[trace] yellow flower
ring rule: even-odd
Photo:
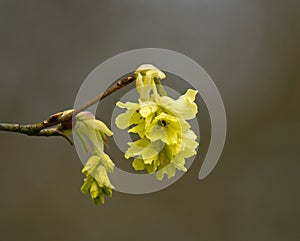
[[[136,82],[136,88],[139,94],[140,94],[140,98],[142,101],[149,100],[150,98],[150,91],[153,90],[153,86],[155,79],[163,79],[166,77],[164,73],[154,66],[150,64],[144,64],[139,67],[135,72],[136,75],[137,73]]]
[[[85,194],[89,193],[92,199],[96,205],[103,204],[105,195],[106,196],[112,197],[112,190],[114,188],[110,181],[107,174],[113,172],[114,164],[108,155],[104,151],[104,145],[107,144],[107,136],[111,136],[113,134],[107,126],[101,121],[96,119],[92,113],[87,111],[83,111],[76,115],[73,130],[79,139],[85,151],[90,154],[88,160],[82,170],[82,172],[86,177],[82,186],[81,191]],[[65,113],[66,114],[73,110],[70,110]]]
[[[182,142],[181,141],[181,130],[180,121],[175,117],[170,115],[163,112],[162,112],[154,118],[152,122],[151,121],[151,126],[148,127],[146,131],[146,135],[149,140],[154,141],[160,140],[169,145],[171,145]]]
[[[173,100],[172,98],[166,96],[162,96],[157,99],[157,104],[169,112],[173,115],[179,118],[184,118],[182,119],[189,120],[195,118],[196,115],[198,111],[197,103],[196,105],[195,101],[194,103],[197,92],[196,90],[188,89],[184,95],[180,96],[177,100]]]
[[[135,170],[146,170],[150,173],[157,171],[156,176],[160,181],[166,173],[169,178],[175,175],[176,169],[186,171],[185,164],[185,158],[195,155],[198,144],[196,140],[197,137],[186,120],[194,119],[198,111],[197,106],[195,102],[196,90],[189,89],[186,93],[175,100],[167,96],[165,91],[158,80],[165,78],[165,74],[155,67],[151,65],[143,65],[134,72],[137,74],[136,83],[137,90],[140,96],[138,103],[127,102],[125,103],[118,102],[116,105],[127,110],[116,118],[115,123],[121,129],[129,128],[128,132],[137,133],[141,139],[128,143],[129,147],[125,154],[125,158],[134,158],[132,165]]]

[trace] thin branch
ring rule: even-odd
[[[61,136],[67,139],[71,145],[73,142],[57,128],[48,128],[60,124],[71,127],[73,126],[68,123],[72,122],[72,118],[77,114],[98,102],[116,91],[127,85],[135,80],[136,76],[132,74],[132,76],[124,78],[120,80],[114,85],[109,88],[104,92],[100,94],[78,108],[66,115],[63,115],[63,112],[59,112],[52,115],[46,120],[39,123],[22,125],[18,124],[0,123],[0,131],[16,132],[29,135],[30,136]]]
[[[16,132],[29,135],[37,135],[38,133],[37,129],[38,130],[43,129],[40,127],[42,127],[41,123],[37,124],[35,124],[29,125],[31,124],[26,125],[14,124],[4,123],[0,123],[0,131],[5,131]]]
[[[0,123],[0,131],[16,132],[18,133],[25,134],[31,136],[48,136],[46,137],[53,136],[61,136],[65,138],[72,146],[73,144],[73,143],[71,139],[66,135],[60,131],[58,129],[54,128],[43,129],[38,132],[36,132],[36,126],[34,125],[24,125],[14,124],[4,123]]]
[[[74,115],[75,115],[86,109],[91,106],[108,96],[118,90],[127,85],[135,80],[135,76],[133,74],[132,76],[124,78],[120,80],[114,85],[108,89],[103,93],[97,96],[81,106],[75,110],[74,111]],[[72,114],[71,115],[72,117]]]
[[[108,89],[103,93],[95,97],[89,101],[68,114],[67,115],[58,117],[57,120],[49,121],[49,119],[43,122],[43,124],[47,127],[44,127],[44,128],[56,125],[60,123],[66,122],[70,120],[75,115],[86,109],[91,106],[108,96],[118,90],[127,85],[135,80],[135,76],[133,74],[132,76],[124,78],[120,80],[114,85]]]

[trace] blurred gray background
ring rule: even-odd
[[[298,0],[274,1],[246,0],[108,1],[28,1],[0,0],[0,121],[7,122],[29,123],[39,121],[58,111],[72,107],[78,90],[87,75],[99,64],[108,58],[127,50],[148,47],[156,47],[174,50],[189,56],[202,65],[214,80],[223,98],[228,117],[228,136],[222,156],[214,171],[202,182],[197,177],[209,140],[209,121],[204,104],[199,99],[200,107],[201,148],[195,162],[186,175],[168,189],[145,195],[131,195],[114,192],[113,197],[107,200],[104,206],[96,207],[89,198],[81,194],[80,189],[83,177],[80,171],[82,166],[74,148],[61,138],[30,137],[9,133],[0,133],[1,168],[0,183],[0,240],[52,240],[146,240],[273,241],[295,241],[300,239],[299,226],[300,211],[299,178],[299,167],[300,119],[299,110],[300,4]],[[118,96],[108,97],[104,106],[109,110]],[[101,119],[101,109],[97,113]]]

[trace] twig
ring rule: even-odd
[[[0,131],[16,132],[29,135],[30,136],[61,136],[67,139],[71,145],[73,144],[72,140],[61,132],[58,128],[48,128],[60,124],[68,126],[71,130],[72,125],[68,124],[72,121],[72,117],[84,110],[98,102],[116,91],[127,85],[135,80],[136,76],[132,74],[132,76],[124,78],[120,80],[114,85],[109,88],[104,92],[100,94],[78,108],[66,115],[63,115],[63,112],[59,112],[50,116],[48,119],[43,121],[39,123],[22,125],[18,124],[0,123]]]

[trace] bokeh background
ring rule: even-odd
[[[30,137],[9,133],[0,133],[1,170],[0,179],[0,240],[10,241],[21,240],[75,240],[146,240],[273,241],[295,241],[300,239],[299,224],[300,213],[299,174],[300,116],[299,112],[300,6],[299,0],[232,0],[114,1],[28,1],[0,0],[0,122],[31,123],[45,119],[52,113],[72,107],[78,90],[87,75],[99,64],[108,58],[122,52],[137,48],[156,47],[174,50],[189,56],[205,68],[215,82],[223,98],[228,117],[228,135],[223,153],[217,166],[207,178],[200,181],[197,176],[209,142],[209,119],[204,105],[199,99],[200,111],[201,146],[195,162],[187,174],[172,186],[159,192],[145,195],[131,195],[115,192],[104,206],[96,207],[89,198],[81,194],[80,189],[83,177],[81,170],[82,165],[73,147],[61,138]],[[98,114],[100,118],[111,108],[118,97],[114,95],[108,98]]]

